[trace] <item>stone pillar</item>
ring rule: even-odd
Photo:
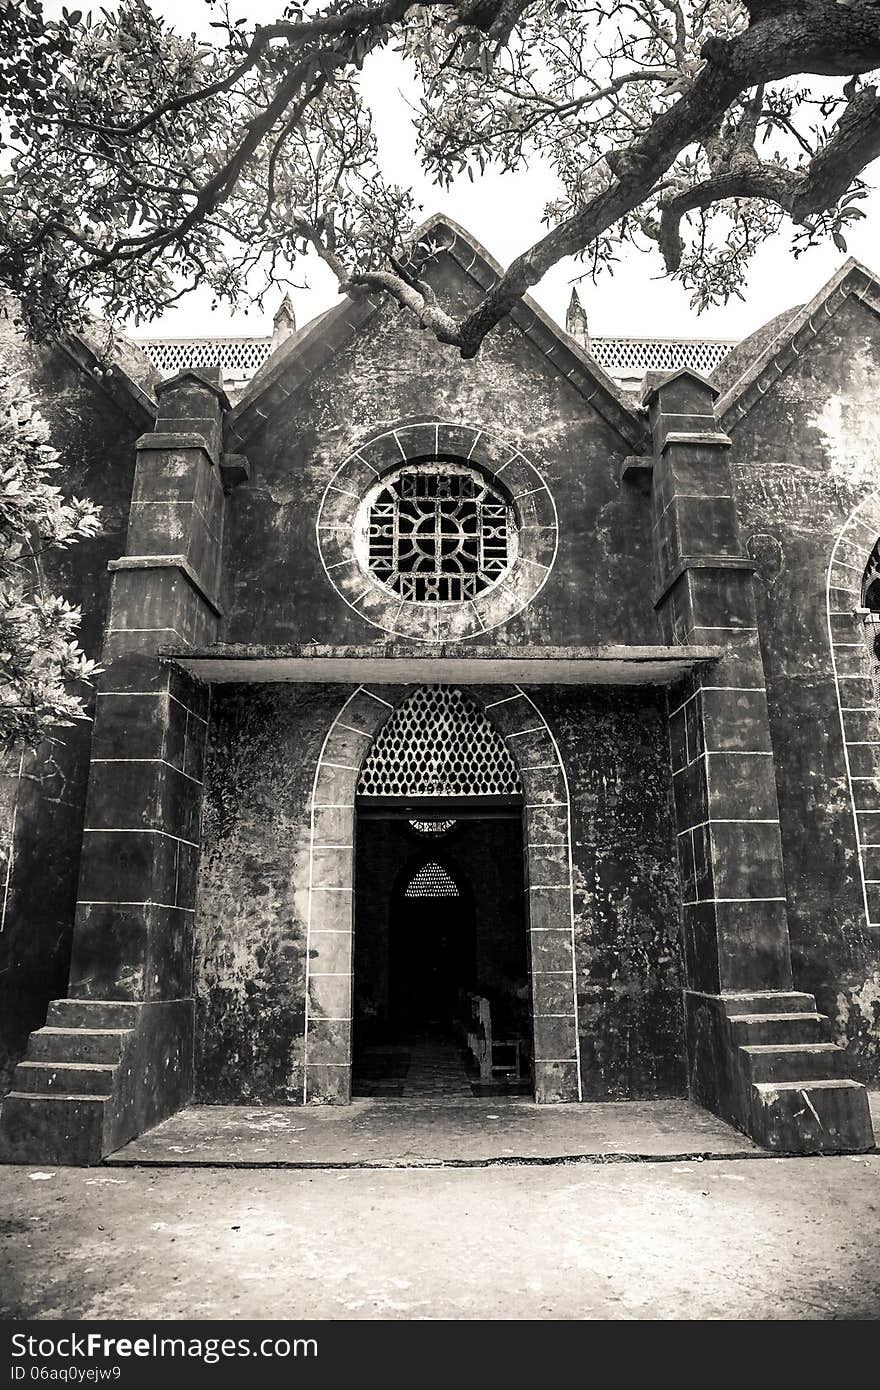
[[[160,385],[156,430],[137,440],[138,453],[125,556],[111,563],[113,578],[103,661],[105,669],[97,702],[70,989],[78,996],[179,999],[190,997],[191,920],[197,862],[202,766],[207,714],[207,690],[155,659],[159,650],[199,645],[216,640],[219,612],[217,601],[224,504],[219,467],[221,412],[226,401],[218,382],[205,373],[185,372]]]
[[[140,437],[125,555],[110,564],[113,575],[96,708],[68,998],[52,1003],[47,1028],[32,1035],[28,1053],[16,1076],[16,1156],[91,1163],[178,1108],[191,1096],[193,1045],[193,930],[208,690],[159,658],[163,649],[179,649],[216,641],[224,498],[220,467],[220,436],[223,410],[228,407],[218,372],[186,371],[157,387],[159,402],[155,431]]]
[[[677,836],[682,888],[682,924],[687,983],[685,1005],[691,1086],[696,1098],[774,1148],[860,1147],[836,1106],[831,1079],[839,1076],[843,1055],[821,1039],[813,997],[793,992],[785,879],[773,756],[752,567],[741,543],[729,459],[730,439],[718,430],[714,410],[717,389],[693,372],[685,371],[649,386],[645,396],[654,444],[652,506],[656,602],[663,642],[721,645],[725,653],[717,665],[689,677],[670,698],[670,740]],[[822,1134],[810,1138],[793,1117],[796,1111],[809,1115],[800,1086],[822,1082],[813,1114],[823,1107]]]
[[[683,894],[684,937],[689,985],[702,991],[788,989],[792,984],[784,877],[775,778],[751,564],[741,545],[729,464],[729,438],[717,431],[714,413],[715,388],[688,372],[655,387],[647,397],[656,453],[652,489],[656,601],[664,642],[723,645],[727,654],[718,665],[686,682],[671,702],[670,733]]]

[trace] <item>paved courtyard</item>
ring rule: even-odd
[[[590,1162],[440,1169],[277,1170],[119,1167],[94,1169],[11,1167],[1,1170],[0,1309],[4,1318],[55,1318],[598,1319],[874,1319],[880,1311],[880,1154],[834,1158],[687,1160],[606,1164]]]

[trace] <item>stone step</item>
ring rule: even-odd
[[[107,1000],[82,1000],[65,998],[52,1001],[49,1006],[46,1026],[64,1028],[133,1028],[136,1024],[141,1005],[135,1002]]]
[[[47,1026],[30,1035],[25,1061],[116,1063],[120,1059],[124,1043],[129,1034],[129,1030],[119,1029],[73,1028],[56,1028]]]
[[[776,1152],[809,1153],[863,1152],[873,1149],[875,1141],[866,1088],[850,1079],[825,1079],[804,1082],[760,1083],[752,1085],[752,1133],[757,1142]]]
[[[748,1044],[801,1043],[821,1042],[824,1025],[828,1022],[827,1017],[816,1012],[794,1013],[762,1013],[737,1015],[729,1020],[735,1042],[740,1045]]]
[[[745,1063],[747,1077],[752,1083],[761,1082],[779,1083],[792,1082],[808,1085],[815,1081],[842,1077],[848,1060],[846,1052],[834,1043],[817,1043],[746,1045],[739,1047],[739,1054]]]
[[[93,1095],[110,1098],[115,1067],[110,1064],[95,1064],[87,1062],[57,1062],[25,1061],[18,1064],[14,1074],[14,1089],[21,1092],[58,1094],[67,1096]]]
[[[14,1091],[8,1094],[0,1107],[0,1161],[19,1163],[90,1165],[101,1162],[106,1101],[104,1097],[93,1095],[56,1095]]]
[[[744,1014],[799,1013],[816,1012],[815,996],[799,992],[771,991],[763,992],[738,992],[726,993],[722,995],[728,1017],[732,1017]]]

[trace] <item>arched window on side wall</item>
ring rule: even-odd
[[[880,613],[880,539],[878,539],[871,552],[864,572],[861,593],[861,602],[863,607],[873,612]]]

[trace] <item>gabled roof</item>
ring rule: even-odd
[[[153,393],[159,377],[148,358],[127,340],[114,336],[113,347],[108,357],[99,341],[90,341],[92,334],[67,331],[56,338],[57,345],[80,368],[93,384],[106,393],[142,433],[153,429],[156,415],[156,401]]]
[[[227,422],[227,450],[245,451],[249,437],[311,376],[320,371],[333,355],[380,309],[380,300],[368,298],[353,300],[345,296],[339,305],[312,321],[287,339],[261,368]],[[631,404],[598,364],[527,295],[509,315],[521,332],[584,397],[636,452],[648,446],[645,416]],[[415,232],[409,252],[410,263],[421,270],[436,255],[447,255],[473,280],[479,291],[486,292],[502,273],[502,268],[470,234],[449,218],[438,214],[429,218]]]
[[[808,304],[781,317],[782,327],[765,349],[745,367],[742,373],[716,404],[716,413],[720,426],[728,431],[734,428],[795,361],[828,320],[834,316],[850,296],[857,298],[880,315],[880,280],[868,269],[853,258],[849,258],[841,268]]]
[[[80,331],[68,330],[51,335],[41,344],[32,342],[31,347],[36,352],[58,350],[70,359],[89,380],[92,386],[108,396],[141,432],[152,429],[157,408],[153,390],[160,376],[145,353],[129,339],[117,333],[100,319],[90,319]],[[0,317],[23,350],[26,342],[21,326],[21,302],[13,295],[0,289]]]

